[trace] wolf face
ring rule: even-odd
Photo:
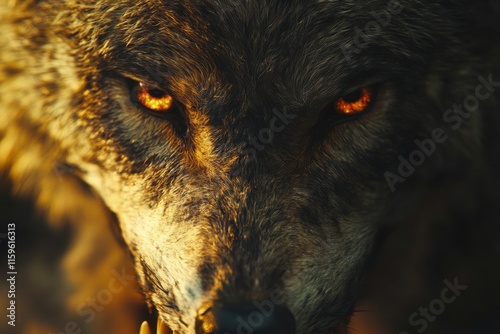
[[[397,156],[412,149],[413,141],[440,126],[443,109],[476,82],[471,56],[462,44],[466,37],[454,18],[459,9],[443,3],[415,1],[229,1],[68,1],[24,3],[10,10],[11,23],[3,39],[11,51],[5,53],[4,75],[10,83],[2,92],[2,107],[20,111],[0,118],[4,133],[8,133],[7,124],[18,124],[37,135],[51,154],[51,163],[68,165],[73,174],[88,184],[117,216],[122,235],[133,256],[145,295],[169,326],[180,333],[236,331],[242,324],[234,319],[248,315],[261,302],[277,295],[267,332],[328,333],[352,312],[363,268],[380,226],[390,221],[390,190],[383,173],[397,167]],[[472,155],[478,145],[479,112],[454,135],[446,156],[451,162]],[[418,171],[417,179],[428,178],[443,167],[440,149],[434,158]],[[363,92],[369,94],[361,111],[342,113],[338,102],[358,103]],[[169,106],[162,109],[144,100],[144,95],[151,101],[163,100]],[[449,66],[451,49],[456,66]],[[458,150],[461,142],[469,143]]]

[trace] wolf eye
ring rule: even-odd
[[[174,105],[174,100],[172,96],[155,89],[151,89],[143,83],[140,83],[132,89],[132,99],[148,110],[160,113],[169,111]]]
[[[132,79],[126,79],[126,83],[130,93],[130,99],[141,111],[158,118],[169,122],[173,126],[174,130],[179,137],[185,138],[188,132],[188,119],[186,116],[186,107],[178,101],[171,95],[162,90],[156,89],[142,82],[139,82]]]
[[[338,100],[335,107],[338,112],[342,114],[349,115],[359,113],[367,109],[372,101],[372,91],[368,88],[363,88],[356,91],[346,95]]]

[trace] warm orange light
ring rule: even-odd
[[[338,111],[344,114],[353,114],[358,113],[363,111],[367,108],[371,101],[371,92],[366,88],[362,88],[359,92],[359,98],[357,94],[355,99],[351,101],[345,97],[338,100],[336,107]]]
[[[136,96],[137,100],[141,105],[150,110],[160,112],[164,112],[169,110],[172,106],[174,101],[172,96],[167,94],[162,96],[155,96],[151,93],[150,89],[141,83],[138,88],[136,92]]]

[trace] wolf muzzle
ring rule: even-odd
[[[196,334],[295,334],[295,319],[291,312],[285,308],[276,306],[268,307],[259,307],[254,304],[214,304],[200,308],[196,321]]]

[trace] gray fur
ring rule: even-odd
[[[296,319],[299,333],[328,333],[353,311],[365,263],[381,227],[406,220],[401,203],[416,203],[424,195],[450,185],[467,190],[489,171],[489,146],[482,145],[498,127],[498,91],[457,131],[449,131],[450,139],[393,195],[383,175],[397,168],[397,157],[412,152],[416,138],[427,138],[434,128],[443,127],[442,113],[475,90],[478,74],[500,80],[497,35],[486,36],[482,30],[496,27],[478,27],[462,2],[401,0],[402,12],[349,62],[340,47],[353,42],[354,28],[374,19],[369,12],[387,9],[385,1],[193,1],[11,1],[2,5],[0,81],[0,165],[16,188],[37,198],[40,208],[54,212],[51,220],[56,221],[68,210],[56,198],[57,188],[72,185],[60,194],[80,193],[102,211],[115,213],[123,238],[130,249],[145,296],[172,330],[191,334],[199,306],[216,298],[224,301],[261,300],[279,288]],[[130,101],[128,79],[154,84],[169,91],[186,109],[187,132],[181,135],[172,122],[146,114]],[[378,85],[378,98],[372,111],[329,128],[322,111],[342,95],[365,85]],[[253,160],[244,155],[248,140],[268,124],[274,107],[297,115]],[[469,198],[442,204],[446,213],[465,201],[475,201],[478,195],[472,190]],[[62,182],[54,175],[54,166],[69,166]],[[436,175],[464,175],[468,178],[458,177],[433,185]],[[77,231],[87,223],[83,217],[73,217]],[[73,181],[77,179],[90,186],[91,192]]]

